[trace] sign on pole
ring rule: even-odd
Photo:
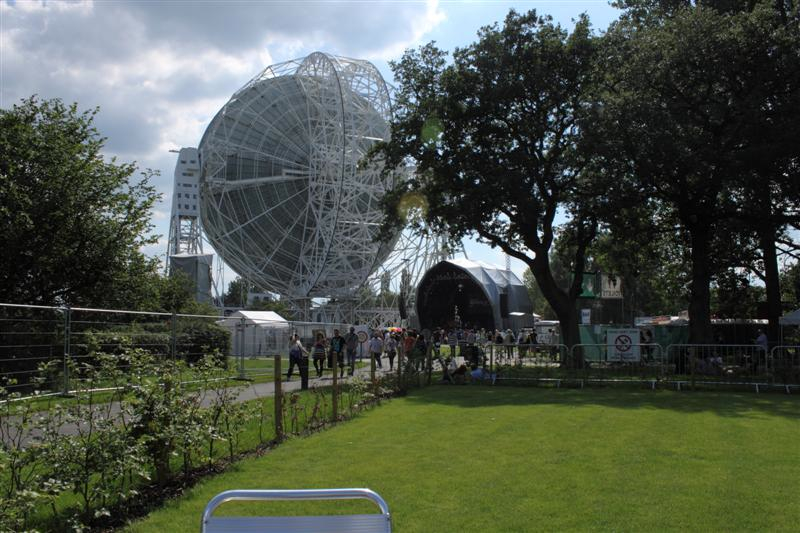
[[[639,329],[614,329],[607,331],[607,360],[610,362],[640,362],[640,356]]]
[[[599,280],[597,272],[584,272],[581,285],[581,293],[577,296],[580,298],[586,298],[591,299],[598,298],[600,294],[600,289],[601,281]],[[575,273],[571,272],[572,278],[574,280]]]
[[[601,299],[622,299],[623,297],[621,283],[621,279],[617,277],[613,278],[607,274],[601,274]]]
[[[360,360],[365,354],[369,354],[369,349],[370,329],[365,325],[359,325],[355,327],[355,332],[358,338],[359,343],[358,356]]]
[[[581,309],[581,323],[584,325],[590,325],[591,323],[591,309],[589,308],[585,308]]]

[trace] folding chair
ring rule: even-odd
[[[388,505],[379,495],[370,489],[360,488],[345,489],[281,490],[231,490],[222,492],[210,500],[204,511],[201,526],[201,533],[232,533],[236,532],[339,533],[351,532],[356,533],[391,533],[391,521]],[[343,500],[345,499],[368,499],[379,507],[381,513],[352,515],[294,516],[215,517],[212,516],[215,509],[224,502],[245,500],[252,501],[321,500]]]

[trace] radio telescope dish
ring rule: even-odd
[[[377,239],[382,213],[379,200],[393,185],[394,176],[383,176],[378,163],[361,168],[358,163],[374,143],[389,138],[390,98],[388,88],[378,70],[371,63],[317,52],[304,58],[270,66],[237,91],[213,119],[200,142],[202,172],[200,181],[202,225],[208,239],[234,271],[263,289],[294,299],[347,295],[363,283],[391,253],[395,242],[381,242]]]

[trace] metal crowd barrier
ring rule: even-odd
[[[606,344],[576,344],[569,351],[565,345],[558,345],[560,356],[551,358],[526,357],[533,346],[518,347],[513,357],[509,358],[507,345],[492,345],[499,350],[500,357],[494,359],[493,368],[499,370],[496,382],[553,382],[557,387],[566,382],[583,386],[594,383],[638,383],[654,389],[660,386],[681,390],[698,386],[727,386],[752,387],[757,393],[766,388],[779,388],[788,393],[800,386],[800,346],[787,345],[776,346],[768,353],[762,347],[754,345],[723,345],[673,344],[665,348],[655,343],[633,345],[638,350],[627,358],[621,357]],[[571,367],[566,358],[567,353],[573,362],[581,356],[583,364]]]

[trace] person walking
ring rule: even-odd
[[[289,367],[287,373],[287,381],[290,381],[295,366],[297,366],[299,371],[302,364],[302,358],[308,356],[308,352],[303,346],[298,334],[294,334],[291,338],[289,354]]]
[[[325,341],[324,337],[321,333],[318,334],[314,345],[312,349],[312,354],[313,362],[318,378],[322,377],[325,363]]]
[[[514,350],[515,338],[513,333],[511,329],[507,329],[506,333],[503,339],[506,351],[506,355],[509,360],[513,361],[514,357]]]
[[[437,327],[434,330],[432,335],[433,349],[434,356],[438,358],[440,354],[440,350],[443,334],[444,336],[444,331]]]
[[[381,357],[383,350],[383,341],[379,332],[375,331],[369,343],[369,351],[371,356],[376,362],[377,367],[382,369]]]
[[[408,330],[410,331],[405,332],[405,336],[402,342],[403,350],[404,355],[406,363],[406,368],[410,370],[413,359],[413,349],[415,344],[416,338],[416,333],[412,330]]]
[[[351,326],[349,333],[344,337],[344,341],[349,369],[349,375],[353,376],[354,374],[356,358],[356,350],[359,343],[358,337],[355,332],[355,328]]]
[[[762,363],[766,363],[769,350],[769,344],[767,335],[762,329],[758,329],[755,344],[760,349],[757,349],[753,359],[753,372],[758,374],[759,367]]]
[[[392,334],[388,338],[386,342],[384,347],[388,357],[390,366],[390,371],[394,370],[393,369],[393,364],[397,351],[398,344],[398,340],[396,336]]]
[[[450,349],[450,355],[454,360],[458,355],[456,350],[458,342],[456,331],[450,330],[447,335],[448,342]]]
[[[420,332],[416,338],[413,347],[413,356],[415,363],[415,369],[418,371],[425,371],[425,361],[427,353],[427,343],[424,334]]]
[[[343,376],[345,361],[344,357],[345,345],[345,338],[341,336],[338,329],[334,329],[333,336],[330,340],[329,347],[329,357],[332,361],[336,361],[337,363],[332,362],[330,366],[334,368],[334,373],[336,370],[336,365],[338,364],[340,375],[341,378]]]

